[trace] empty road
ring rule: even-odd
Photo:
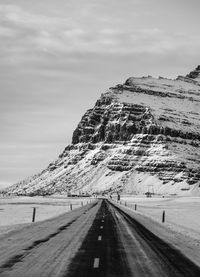
[[[79,209],[53,219],[30,226],[12,234],[2,237],[0,243],[0,276],[18,276],[22,277],[39,276],[60,276],[75,277],[122,276],[129,277],[127,276],[143,277],[148,276],[157,277],[167,276],[171,277],[176,276],[188,276],[186,277],[200,276],[200,268],[193,263],[180,252],[156,236],[119,207],[115,205],[107,200],[99,200]]]

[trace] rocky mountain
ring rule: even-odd
[[[200,65],[186,76],[179,76],[175,80],[159,77],[158,79],[150,76],[138,78],[132,77],[127,79],[125,83],[112,87],[98,99],[94,107],[85,113],[73,134],[72,143],[66,147],[57,160],[40,173],[8,188],[3,192],[7,194],[30,195],[40,195],[69,192],[74,193],[81,193],[118,192],[116,191],[135,194],[149,192],[161,194],[181,195],[179,194],[196,195],[200,193]]]

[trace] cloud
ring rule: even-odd
[[[41,27],[49,28],[51,27],[56,25],[54,24],[60,24],[60,25],[68,21],[67,20],[67,19],[56,17],[48,16],[40,14],[36,14],[25,9],[17,5],[12,5],[0,4],[0,9],[1,21],[8,24],[12,24],[16,26],[26,28],[37,29]]]
[[[0,145],[6,149],[7,161],[13,169],[13,163],[20,168],[15,171],[7,169],[7,174],[3,173],[5,159],[1,159],[0,167],[2,167],[0,174],[2,180],[15,180],[43,168],[52,157],[56,157],[57,153],[70,141],[72,132],[80,118],[86,109],[93,105],[99,95],[99,88],[103,90],[116,83],[123,81],[128,77],[134,75],[138,76],[147,74],[174,77],[178,74],[186,74],[198,63],[200,42],[198,31],[199,21],[198,8],[185,0],[180,12],[179,1],[135,0],[129,0],[125,3],[119,0],[76,0],[42,0],[38,1],[16,0],[8,0],[0,2],[0,73],[1,77],[0,90],[0,120],[1,130]],[[24,164],[20,159],[20,153],[24,154]],[[170,14],[169,20],[163,16]],[[26,165],[30,158],[28,171]],[[59,151],[56,145],[60,145]],[[25,145],[24,149],[21,144]]]
[[[139,28],[124,28],[127,24],[114,26],[111,18],[107,17],[107,21],[102,23],[95,21],[93,25],[86,19],[93,11],[94,15],[99,7],[98,2],[94,2],[93,5],[84,7],[79,14],[72,17],[69,10],[65,17],[31,12],[26,9],[16,5],[0,5],[0,18],[1,25],[0,32],[0,36],[4,37],[4,40],[0,47],[1,51],[0,57],[3,63],[12,65],[27,64],[34,66],[38,62],[38,66],[42,60],[45,64],[50,59],[54,60],[54,57],[59,58],[59,56],[63,56],[63,62],[70,59],[70,62],[75,61],[72,57],[80,54],[89,55],[123,55],[152,54],[156,56],[172,54],[172,52],[181,51],[185,52],[189,49],[196,53],[200,45],[200,39],[186,36],[175,33],[170,33],[158,28],[144,28],[143,26]]]
[[[10,28],[5,27],[1,26],[0,27],[0,37],[4,38],[9,37],[7,38],[11,38],[15,37],[15,31],[14,31]]]

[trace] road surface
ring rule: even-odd
[[[187,258],[180,252],[156,236],[118,206],[106,200],[99,200],[84,207],[71,212],[54,219],[40,223],[36,223],[22,230],[9,235],[2,237],[0,243],[0,276],[26,277],[37,276],[95,277],[102,276],[126,276],[144,277],[147,276],[157,277],[167,276],[171,277],[175,276],[200,277],[200,268]]]

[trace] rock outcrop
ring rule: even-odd
[[[94,107],[85,113],[73,134],[71,145],[67,146],[63,152],[55,162],[50,164],[47,169],[38,174],[7,189],[4,193],[22,195],[41,195],[70,192],[78,194],[82,193],[121,192],[137,194],[149,191],[158,194],[182,194],[195,195],[200,192],[200,84],[200,66],[185,77],[180,76],[175,80],[168,79],[160,77],[157,79],[150,76],[139,78],[128,78],[125,83],[111,88],[105,93],[97,101]]]
[[[188,78],[189,78],[200,81],[200,65],[198,65],[196,69],[188,74],[188,75],[185,76]]]

